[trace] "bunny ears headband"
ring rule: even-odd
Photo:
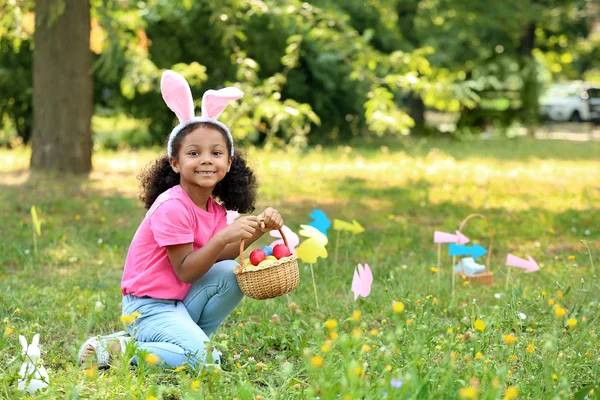
[[[232,157],[234,153],[232,135],[225,124],[217,120],[218,117],[227,106],[230,101],[239,99],[243,96],[243,92],[237,88],[233,87],[228,87],[218,90],[209,90],[205,92],[202,98],[202,116],[194,116],[194,105],[190,86],[183,76],[171,70],[167,70],[162,74],[161,83],[161,91],[163,99],[169,108],[175,113],[179,120],[179,124],[171,131],[168,142],[168,154],[171,158],[175,156],[175,152],[172,146],[174,138],[187,126],[193,123],[204,122],[216,125],[225,131],[231,144],[230,151]]]

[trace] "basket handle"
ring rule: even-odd
[[[245,265],[244,264],[244,247],[245,241],[243,238],[240,243],[240,272],[238,273],[242,273],[244,270]],[[289,248],[288,244],[287,239],[282,229],[278,229],[279,232],[284,242],[285,246]]]
[[[488,271],[490,270],[491,256],[492,251],[493,247],[493,237],[494,235],[493,228],[489,220],[484,216],[480,214],[470,214],[462,221],[460,225],[458,230],[462,233],[463,228],[470,219],[476,217],[481,218],[487,222],[490,232],[490,238],[489,249],[487,255],[486,267]],[[462,266],[462,260],[461,263]],[[463,270],[464,273],[464,267]]]

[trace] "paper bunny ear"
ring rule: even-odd
[[[227,106],[230,101],[239,99],[243,97],[243,92],[239,89],[235,87],[227,87],[219,90],[209,90],[204,93],[202,100],[202,117],[205,118],[217,119],[219,116]]]
[[[33,337],[31,345],[33,346],[37,346],[39,345],[39,341],[40,337],[39,333],[38,333],[33,336]]]
[[[167,70],[163,72],[161,80],[161,91],[163,99],[170,109],[175,113],[181,124],[190,120],[194,117],[194,108],[192,95],[190,87],[187,81],[179,74],[171,70]]]
[[[19,339],[20,343],[22,346],[24,352],[27,349],[28,345],[26,338],[22,335],[19,335]]]

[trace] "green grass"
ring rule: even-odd
[[[0,169],[2,229],[0,243],[0,398],[19,398],[16,379],[21,362],[18,335],[41,334],[42,358],[52,380],[45,398],[198,399],[271,399],[294,398],[348,399],[415,398],[502,398],[516,387],[519,398],[584,398],[593,386],[600,393],[598,330],[600,310],[598,277],[600,240],[599,143],[540,141],[523,139],[467,142],[411,140],[385,148],[375,145],[308,150],[304,153],[248,150],[262,184],[258,211],[269,205],[280,210],[287,225],[297,232],[314,207],[325,211],[330,219],[357,220],[367,231],[357,236],[329,230],[329,257],[314,265],[321,309],[316,309],[309,267],[300,263],[301,284],[288,298],[259,301],[246,298],[218,331],[213,342],[223,350],[223,370],[163,370],[144,364],[132,369],[121,359],[107,372],[85,374],[76,364],[76,350],[87,336],[121,329],[119,283],[128,244],[145,212],[137,196],[136,174],[157,154],[149,151],[94,154],[94,170],[89,179],[28,177],[28,150],[0,151]],[[491,268],[496,283],[490,287],[457,279],[453,299],[449,257],[444,245],[440,270],[436,275],[437,248],[432,242],[434,230],[453,232],[466,216],[479,212],[490,222],[471,218],[462,232],[489,249],[493,230]],[[375,277],[371,296],[354,301],[350,289],[354,266],[367,262]],[[530,275],[514,268],[508,277],[504,261],[508,252],[524,258],[531,255],[543,269]],[[35,205],[43,224],[34,252],[30,206]],[[403,312],[393,312],[393,301],[404,303]],[[507,345],[503,336],[512,333],[518,341]],[[483,332],[474,328],[475,319],[485,322]],[[556,316],[556,305],[566,309],[566,316]],[[577,324],[569,329],[567,319],[575,319]],[[401,389],[391,386],[398,380],[403,382]],[[253,247],[269,243],[267,237]]]

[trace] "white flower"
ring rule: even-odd
[[[523,313],[519,312],[518,315],[521,320],[525,320],[526,319],[526,315]]]
[[[494,296],[496,299],[500,299],[501,298],[501,294],[500,293],[496,293],[495,295],[494,293]]]
[[[30,251],[31,250],[28,249],[24,250],[24,254],[28,255],[29,253],[30,255]]]
[[[95,309],[97,312],[101,312],[104,308],[104,304],[100,301],[97,301],[95,305]]]
[[[100,237],[97,241],[98,244],[102,244],[103,243],[103,239],[101,238]]]

